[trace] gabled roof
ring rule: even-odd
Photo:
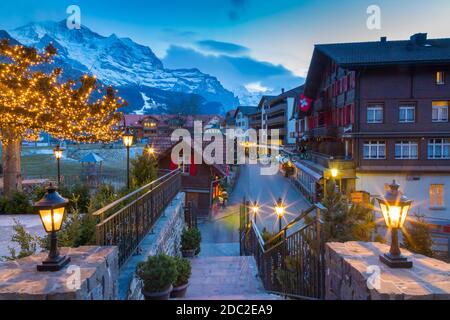
[[[295,98],[296,100],[297,101],[299,97],[304,91],[304,85],[301,85],[301,86],[294,88],[281,94],[272,100],[270,102],[270,106],[272,106],[284,101],[288,98]]]
[[[345,43],[331,44],[322,44],[316,45],[314,51],[307,77],[305,85],[305,95],[313,98],[319,87],[323,75],[323,71],[330,59],[335,62],[341,67],[353,70],[366,67],[374,67],[394,65],[430,65],[435,64],[450,63],[450,38],[438,39],[427,39],[427,34],[423,33],[411,36],[410,40],[394,41],[388,41],[385,37],[376,42]]]
[[[241,113],[246,116],[251,115],[256,113],[258,109],[258,107],[252,106],[239,106],[237,109],[234,117],[238,116],[236,115],[240,113]]]
[[[86,154],[80,161],[81,163],[85,163],[89,164],[90,163],[92,164],[104,162],[104,159],[99,156],[96,154],[91,152],[91,153]]]
[[[315,46],[315,49],[321,52],[343,67],[354,67],[372,65],[401,64],[414,64],[433,63],[450,62],[450,38],[440,39],[426,39],[426,34],[413,35],[410,40],[396,41],[386,41],[351,43],[327,44],[320,44]]]
[[[275,96],[263,95],[258,105],[258,108],[261,108],[265,101],[267,101],[269,103],[278,96]]]

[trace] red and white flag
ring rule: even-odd
[[[310,108],[312,103],[312,99],[311,99],[307,97],[303,94],[300,96],[299,103],[299,110],[303,112],[308,112]]]

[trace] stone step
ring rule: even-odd
[[[190,300],[196,299],[201,300],[268,300],[281,299],[278,296],[267,294],[257,273],[257,269],[255,261],[253,257],[230,256],[223,256],[221,257],[200,257],[191,259],[192,267],[192,274],[189,287],[185,299]]]

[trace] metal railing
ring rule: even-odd
[[[316,204],[302,214],[266,243],[254,221],[255,218],[249,216],[248,204],[244,203],[240,209],[240,239],[241,255],[254,256],[263,285],[267,291],[294,299],[324,299],[325,274],[324,259],[324,243],[321,233],[322,222],[320,218],[322,213],[326,209],[320,204]]]
[[[97,211],[93,215],[99,217],[100,222],[96,227],[96,233],[97,245],[102,246],[118,246],[119,250],[119,266],[122,266],[134,253],[145,236],[150,232],[154,225],[166,208],[174,198],[181,190],[181,172],[178,170],[168,173],[158,179]]]

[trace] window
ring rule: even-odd
[[[441,71],[438,71],[436,74],[436,83],[437,85],[441,85],[445,84],[445,72]]]
[[[430,207],[435,208],[440,208],[444,207],[444,203],[443,199],[444,199],[443,195],[444,189],[444,185],[440,184],[431,184],[430,187]]]
[[[395,158],[398,159],[418,159],[418,143],[413,141],[397,141],[395,147]]]
[[[432,110],[432,121],[435,122],[448,122],[448,105],[449,105],[448,101],[433,101]]]
[[[430,139],[428,145],[428,158],[431,159],[450,159],[450,139]]]
[[[411,123],[415,122],[415,109],[416,109],[414,105],[400,105],[399,110],[399,122],[402,123]]]
[[[384,141],[365,141],[364,146],[364,159],[385,159],[386,157],[386,145]]]
[[[367,107],[367,123],[382,123],[383,121],[383,106],[381,105],[371,105]]]

